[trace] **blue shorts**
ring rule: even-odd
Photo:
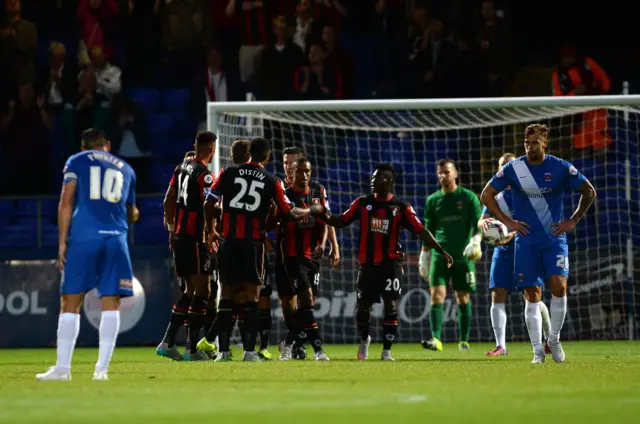
[[[132,283],[133,275],[126,234],[97,239],[70,243],[67,252],[67,261],[62,275],[61,294],[83,294],[97,287],[99,297],[106,296],[118,296],[125,297],[133,295]]]
[[[516,277],[516,281],[519,288],[540,286],[553,275],[557,275],[568,277],[569,271],[568,246],[565,240],[557,242],[538,244],[523,242],[521,238],[520,240],[516,240],[515,251],[514,272]]]
[[[518,287],[514,275],[514,258],[510,256],[505,256],[497,257],[493,256],[490,271],[490,283],[489,288],[491,289],[500,288],[505,289],[510,293],[517,291]]]

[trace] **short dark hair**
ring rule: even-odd
[[[239,159],[245,157],[248,159],[250,152],[251,140],[237,140],[232,143],[231,148],[231,157],[234,162]]]
[[[292,147],[287,147],[283,149],[282,154],[285,155],[293,154],[295,155],[299,155],[299,154],[303,155],[305,154],[303,149],[301,147],[295,146],[290,146]]]
[[[210,131],[204,130],[206,131],[199,131],[196,136],[195,138],[195,142],[196,146],[201,147],[205,146],[211,143],[216,143],[217,139],[217,138],[216,134]]]
[[[454,169],[458,170],[457,165],[453,159],[447,158],[442,159],[438,160],[437,165],[437,167],[441,167],[446,165],[447,164],[451,164],[454,168]]]
[[[252,161],[256,162],[260,162],[264,161],[268,158],[271,151],[271,145],[270,141],[261,137],[252,139],[250,147],[250,153]]]
[[[389,172],[392,174],[393,182],[395,182],[396,178],[396,173],[391,163],[378,163],[375,168],[378,171],[382,171]]]
[[[311,164],[310,160],[306,157],[303,156],[303,157],[298,158],[295,162],[296,166],[307,163]]]
[[[189,151],[185,153],[183,160],[185,160],[193,158],[196,156],[196,152],[194,151]]]
[[[105,134],[102,130],[94,128],[89,128],[82,132],[81,140],[81,144],[82,148],[89,149],[100,148],[105,146],[108,142],[106,138]]]

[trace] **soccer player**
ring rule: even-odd
[[[270,142],[263,138],[252,139],[250,148],[251,158],[249,162],[241,165],[233,165],[222,171],[211,187],[210,194],[205,206],[223,201],[223,229],[219,252],[221,291],[221,298],[218,310],[220,354],[215,361],[230,361],[230,339],[233,323],[234,300],[239,290],[243,289],[247,297],[246,308],[244,312],[244,328],[243,341],[245,361],[260,361],[260,356],[254,351],[259,321],[258,299],[263,283],[264,271],[265,237],[264,227],[272,202],[285,214],[296,220],[323,213],[324,209],[321,205],[312,205],[309,209],[295,208],[285,196],[282,182],[264,169],[264,165],[269,161],[271,153]],[[209,236],[210,244],[219,236],[214,230]]]
[[[441,189],[427,197],[425,204],[425,226],[435,235],[436,239],[454,258],[453,266],[448,268],[445,260],[436,252],[429,258],[430,247],[423,245],[419,261],[419,274],[429,282],[431,299],[430,320],[431,339],[422,341],[422,347],[436,351],[442,351],[443,347],[441,338],[447,285],[451,280],[458,306],[459,350],[464,351],[471,349],[468,342],[471,326],[472,310],[470,296],[476,289],[475,261],[482,255],[480,245],[482,237],[476,225],[481,215],[481,205],[478,196],[470,190],[460,186],[456,182],[458,172],[455,162],[450,159],[443,159],[437,162],[437,173]]]
[[[93,380],[107,380],[109,367],[120,325],[120,297],[133,295],[132,286],[133,275],[127,240],[128,232],[128,222],[135,222],[139,215],[135,202],[135,172],[126,162],[109,153],[110,143],[101,131],[93,129],[83,131],[81,145],[82,151],[70,157],[65,164],[63,185],[58,210],[59,240],[59,267],[62,274],[61,283],[61,312],[59,316],[57,335],[57,363],[47,371],[36,376],[37,380],[71,380],[71,362],[80,326],[80,309],[85,293],[96,287],[101,300],[102,312],[99,334],[99,353],[93,376]]]
[[[584,216],[596,197],[596,191],[589,181],[571,163],[546,153],[548,146],[548,126],[541,124],[533,124],[526,127],[524,144],[526,155],[508,163],[487,183],[480,198],[491,214],[516,233],[514,268],[519,287],[524,289],[525,302],[525,320],[533,347],[534,357],[532,363],[541,363],[546,360],[542,340],[540,305],[542,294],[540,276],[549,281],[552,293],[550,308],[551,331],[548,340],[554,361],[562,362],[566,359],[559,338],[567,310],[566,290],[569,267],[566,232],[571,231]],[[582,194],[577,208],[569,219],[563,219],[563,194],[568,189],[577,190]],[[513,209],[517,220],[509,217],[501,210],[495,196],[510,186],[513,199]]]
[[[293,146],[283,149],[283,166],[285,174],[284,182],[286,186],[290,186],[294,176],[295,164],[298,159],[305,156],[305,152],[302,148]],[[340,258],[340,252],[335,229],[334,227],[329,226],[327,230],[326,237],[330,244],[330,251],[328,257],[329,264],[333,269],[339,264]],[[307,356],[304,347],[304,340],[296,336],[293,349],[292,358],[304,360]],[[276,261],[275,270],[276,280],[285,281],[286,283],[287,278],[282,266],[283,261],[278,250],[276,252]],[[287,304],[297,305],[297,299],[294,297],[291,301],[287,300],[281,301],[283,312],[287,309]],[[311,181],[309,186],[316,187],[321,185],[315,181]],[[327,197],[327,193],[325,188],[325,200]],[[324,240],[321,245],[326,246]],[[327,200],[327,208],[329,204]],[[284,320],[287,321],[287,316]]]
[[[358,360],[367,360],[370,341],[370,322],[372,305],[382,299],[384,307],[383,333],[384,337],[381,359],[393,361],[390,350],[396,336],[398,324],[396,304],[401,292],[401,280],[404,273],[401,262],[404,255],[400,242],[400,232],[403,227],[416,234],[424,243],[438,252],[447,267],[453,265],[453,259],[434,238],[430,231],[423,226],[410,205],[401,201],[392,194],[396,175],[391,164],[382,163],[377,165],[371,179],[372,194],[359,197],[353,202],[348,210],[339,216],[325,216],[324,220],[330,225],[340,228],[360,219],[359,271],[357,280],[358,300],[356,319],[361,341],[357,355]]]
[[[176,336],[183,324],[188,325],[188,310],[177,303],[173,305],[171,315],[164,337],[156,349],[156,354],[165,357],[176,360],[181,360],[182,356],[175,345]],[[186,293],[186,283],[184,278],[176,274],[175,277],[180,288],[182,306],[189,307],[191,300],[191,295]],[[185,152],[183,161],[195,158],[197,152],[193,151]],[[164,217],[164,226],[167,228],[166,214]],[[174,273],[175,271],[175,257],[174,259]]]
[[[319,283],[319,258],[323,255],[327,229],[326,224],[319,219],[311,217],[298,221],[284,220],[280,221],[280,233],[278,239],[278,249],[285,274],[277,282],[283,313],[289,331],[281,352],[280,360],[292,360],[293,343],[300,332],[304,332],[315,353],[315,361],[329,361],[328,357],[323,350],[319,327],[314,315],[315,300]],[[296,206],[303,207],[314,204],[327,205],[324,187],[317,183],[311,184],[312,167],[308,159],[301,157],[293,164],[294,174],[290,185],[284,193]]]
[[[492,295],[492,303],[490,311],[491,320],[496,342],[496,347],[485,355],[489,356],[498,356],[507,355],[506,342],[505,338],[507,318],[505,304],[509,294],[518,290],[513,270],[514,245],[513,240],[516,234],[514,231],[509,233],[508,237],[497,245],[494,249],[490,271],[490,288]],[[504,191],[497,194],[496,199],[502,212],[513,219],[513,200],[511,188],[507,187]],[[483,209],[481,218],[478,222],[478,228],[485,231],[487,226],[495,220],[485,206]],[[543,326],[544,335],[549,335],[549,313],[544,302],[540,302],[540,306]],[[515,159],[515,155],[511,153],[504,153],[499,160],[499,170],[507,163]]]
[[[217,138],[215,134],[209,131],[201,131],[196,136],[194,145],[196,156],[183,162],[176,167],[165,196],[164,207],[170,246],[174,256],[177,275],[185,279],[186,290],[176,304],[183,312],[187,310],[188,331],[186,348],[181,360],[194,361],[208,360],[208,356],[203,352],[198,350],[196,342],[199,338],[203,324],[210,292],[210,277],[215,267],[215,259],[212,253],[212,246],[204,244],[205,232],[212,233],[214,208],[204,208],[205,197],[214,179],[207,167],[215,151]],[[165,346],[161,344],[157,349],[158,354],[174,358],[177,353],[168,349],[178,350],[175,346]],[[164,349],[166,355],[159,351]]]

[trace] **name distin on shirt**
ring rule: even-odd
[[[239,172],[240,176],[249,176],[262,180],[265,178],[265,174],[259,171],[250,169],[239,169]]]
[[[113,164],[119,168],[123,168],[124,164],[121,160],[114,156],[105,152],[94,152],[90,154],[89,153],[88,157],[91,161],[98,160],[108,162]]]

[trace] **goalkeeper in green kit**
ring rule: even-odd
[[[437,165],[437,175],[442,188],[427,197],[425,204],[425,227],[434,234],[435,238],[454,259],[453,266],[449,269],[445,260],[435,251],[430,255],[431,248],[423,245],[419,263],[419,272],[422,278],[429,282],[431,300],[430,321],[431,339],[422,341],[422,346],[426,349],[441,351],[443,347],[441,340],[447,284],[451,281],[455,293],[458,306],[459,346],[460,351],[469,350],[469,336],[471,325],[472,311],[470,296],[476,289],[475,261],[481,257],[482,252],[480,246],[482,236],[477,227],[477,223],[481,216],[481,203],[477,195],[470,190],[457,185],[456,180],[458,173],[455,162],[450,159],[441,159]]]

